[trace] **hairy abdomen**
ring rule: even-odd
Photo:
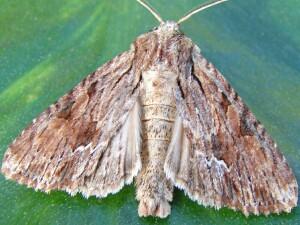
[[[170,181],[166,177],[164,170],[164,164],[169,144],[171,139],[173,126],[176,114],[176,110],[175,99],[172,88],[172,84],[161,78],[164,74],[157,72],[158,73],[153,72],[145,75],[149,76],[144,81],[144,87],[140,97],[142,108],[142,113],[141,117],[142,121],[142,148],[141,152],[142,162],[142,168],[137,177],[136,183],[137,187],[137,199],[140,201],[139,212],[141,216],[154,215],[164,217],[170,213],[170,207],[168,202],[172,200],[173,187]]]

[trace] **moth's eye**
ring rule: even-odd
[[[155,27],[151,30],[154,31],[158,29],[158,27]]]

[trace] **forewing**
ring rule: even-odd
[[[234,209],[242,210],[245,215],[252,213],[257,214],[266,214],[284,211],[289,212],[297,203],[298,189],[296,180],[283,155],[279,152],[278,148],[265,129],[249,110],[218,70],[201,55],[197,46],[193,49],[190,73],[180,74],[178,84],[178,89],[176,93],[177,105],[179,116],[175,123],[173,139],[170,145],[165,165],[165,172],[175,185],[184,190],[190,198],[201,204],[219,208],[225,206]]]
[[[140,137],[139,128],[139,105],[137,101],[139,80],[138,74],[134,71],[134,62],[135,50],[133,46],[130,51],[123,53],[101,67],[87,77],[72,90],[61,98],[35,119],[9,147],[3,159],[2,172],[6,177],[40,190],[48,191],[52,189],[61,189],[73,194],[81,191],[85,196],[94,195],[103,197],[110,193],[118,191],[125,183],[130,183],[140,167],[139,148]]]

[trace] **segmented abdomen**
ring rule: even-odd
[[[163,90],[158,90],[155,92],[146,92],[141,96],[142,112],[142,137],[143,141],[147,141],[151,140],[159,142],[167,142],[168,145],[171,138],[173,125],[175,118],[176,114],[175,97],[170,93],[163,93]]]
[[[142,165],[142,169],[137,178],[137,185],[138,189],[137,194],[137,199],[157,199],[154,201],[172,201],[172,196],[173,188],[170,182],[168,181],[164,172],[164,164],[169,144],[171,139],[173,126],[176,114],[175,99],[171,93],[164,93],[158,89],[154,92],[144,92],[141,96],[142,113],[141,117],[142,121],[142,147],[141,151]]]
[[[168,202],[172,201],[173,191],[173,186],[170,180],[168,180],[164,171],[164,165],[169,145],[171,140],[176,113],[175,97],[173,93],[176,76],[167,72],[159,71],[147,71],[143,75],[143,88],[141,92],[140,98],[142,109],[142,113],[141,117],[142,123],[142,146],[141,153],[142,167],[136,179],[137,193],[137,198],[140,202],[139,207],[139,213],[142,215],[156,215],[160,212],[162,215],[166,215],[170,213],[170,206]]]

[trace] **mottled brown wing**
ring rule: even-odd
[[[107,194],[115,192],[122,188],[125,183],[130,183],[140,167],[139,148],[140,137],[139,130],[139,106],[136,102],[138,94],[139,76],[136,72],[137,62],[134,58],[137,50],[133,47],[128,51],[118,56],[87,77],[70,92],[62,97],[45,111],[26,128],[22,133],[9,147],[3,159],[2,172],[7,178],[13,179],[22,184],[45,191],[56,189],[66,190],[71,194],[82,193],[86,196],[94,195],[104,198]]]
[[[179,116],[176,121],[174,131],[174,136],[169,148],[165,166],[165,171],[167,175],[174,183],[178,187],[184,190],[190,198],[205,206],[211,206],[218,208],[225,206],[237,210],[241,210],[246,215],[251,214],[266,214],[284,211],[289,212],[297,205],[298,189],[296,180],[283,155],[279,152],[278,148],[265,129],[249,110],[237,94],[214,66],[201,56],[199,48],[195,46],[192,55],[192,66],[190,74],[181,74],[179,78],[177,94],[176,94]]]

